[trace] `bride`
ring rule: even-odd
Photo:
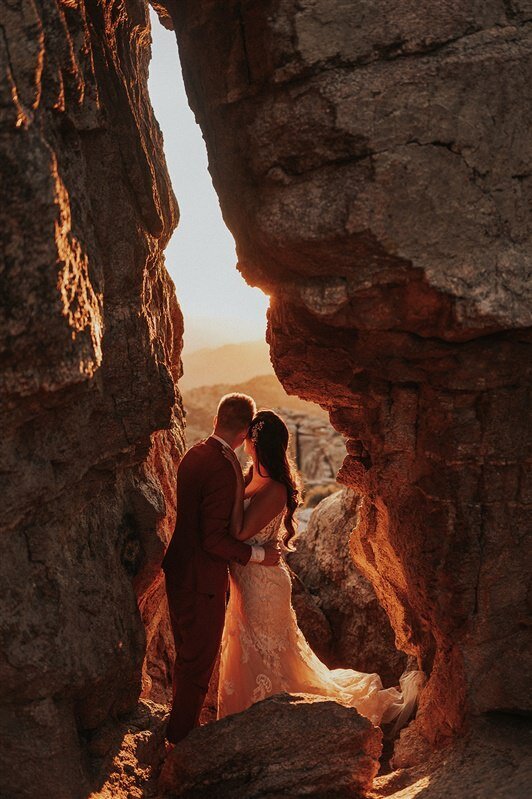
[[[400,677],[401,690],[394,688],[383,689],[379,674],[367,674],[348,669],[328,669],[312,651],[299,627],[291,601],[291,579],[286,565],[282,559],[278,566],[267,569],[241,566],[233,561],[230,566],[230,595],[222,641],[218,703],[218,719],[244,710],[257,701],[281,692],[317,694],[353,707],[376,725],[395,721],[393,733],[406,723],[415,708],[418,693],[424,682],[423,672],[413,671]],[[289,433],[284,421],[271,410],[261,410],[254,416],[244,444],[245,451],[252,458],[252,465],[244,482],[240,466],[232,454],[227,456],[233,464],[237,475],[237,491],[231,523],[232,534],[239,540],[259,544],[281,538],[287,550],[295,534],[294,517],[299,495],[296,475],[287,456]]]

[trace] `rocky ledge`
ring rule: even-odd
[[[314,696],[285,694],[275,696],[255,704],[248,710],[194,731],[170,753],[166,761],[160,778],[160,789],[164,796],[192,799],[260,799],[277,799],[287,796],[321,799],[353,799],[367,790],[378,770],[382,733],[353,709]]]

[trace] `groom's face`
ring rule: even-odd
[[[235,448],[241,446],[244,442],[246,438],[248,430],[247,426],[246,428],[245,428],[237,434],[236,439],[237,443],[235,444]]]

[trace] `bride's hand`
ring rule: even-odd
[[[228,448],[224,447],[222,453],[227,460],[231,463],[238,479],[238,483],[243,485],[243,475],[241,466],[236,455],[233,450],[229,450]]]
[[[245,488],[242,470],[239,462],[235,453],[225,447],[222,451],[225,458],[229,460],[235,472],[236,478],[236,482],[234,502],[230,522],[230,533],[236,538],[242,527],[243,517],[243,509]]]

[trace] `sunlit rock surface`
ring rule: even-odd
[[[330,631],[329,646],[324,659],[330,668],[353,668],[362,672],[379,674],[385,685],[397,685],[406,664],[406,656],[396,649],[392,630],[387,616],[377,600],[371,585],[358,571],[351,558],[349,543],[352,531],[357,522],[357,498],[350,490],[342,490],[325,499],[314,509],[306,529],[296,540],[296,551],[288,556],[289,565],[301,579],[329,623]],[[299,621],[309,641],[313,632],[313,621],[305,616]]]
[[[164,707],[143,699],[132,711],[116,722],[102,726],[87,744],[93,777],[92,782],[94,789],[88,799],[152,799],[158,795],[158,778],[161,766],[166,754],[165,733],[168,710]]]
[[[164,796],[173,797],[231,799],[253,799],[261,797],[302,796],[322,799],[328,796],[339,799],[358,796],[369,787],[378,769],[382,732],[354,710],[326,700],[306,695],[281,694],[255,704],[250,709],[194,731],[172,751],[165,763],[161,774],[160,787]]]
[[[160,134],[145,90],[150,49],[146,5],[136,0],[114,3],[11,3],[2,5],[0,48],[0,218],[3,259],[0,268],[1,434],[1,508],[2,541],[0,611],[0,794],[4,797],[71,799],[88,795],[92,777],[87,756],[90,741],[118,717],[137,707],[146,635],[137,607],[153,581],[172,525],[175,467],[182,448],[182,425],[176,385],[180,372],[182,318],[161,256],[178,216],[165,165]]]
[[[351,546],[358,568],[370,579],[390,618],[400,648],[415,656],[430,677],[415,726],[430,751],[461,729],[467,716],[489,710],[530,711],[530,686],[525,665],[526,620],[525,526],[531,493],[524,471],[529,364],[530,168],[530,17],[524,3],[478,2],[337,3],[326,0],[280,0],[249,4],[186,1],[166,4],[173,15],[189,97],[207,142],[211,172],[226,221],[236,238],[240,268],[247,280],[272,294],[268,333],[275,368],[286,389],[328,408],[333,425],[349,439],[341,479],[363,498]]]

